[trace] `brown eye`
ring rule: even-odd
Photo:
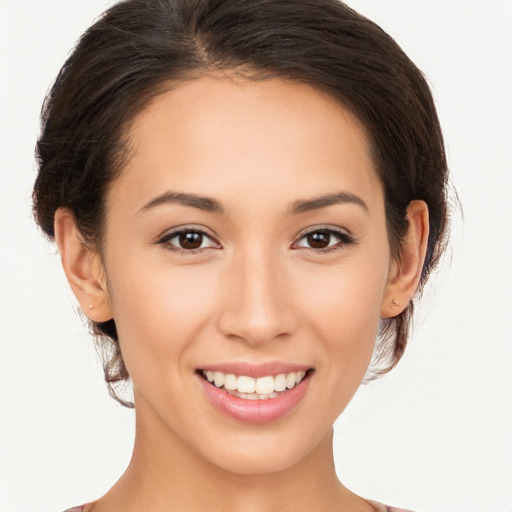
[[[190,249],[188,250],[198,249],[202,246],[203,240],[203,234],[198,232],[183,232],[178,235],[179,246],[184,249]]]
[[[170,233],[164,236],[158,243],[164,245],[169,249],[173,251],[190,252],[198,251],[209,248],[220,248],[220,244],[213,239],[206,233],[200,230],[188,229],[181,229]]]
[[[306,237],[308,245],[312,248],[317,249],[321,249],[329,247],[331,240],[331,233],[327,231],[316,231],[318,232],[309,233]]]
[[[345,232],[332,229],[318,229],[305,234],[293,245],[293,248],[301,248],[310,249],[323,252],[328,252],[332,250],[340,249],[348,245],[354,244],[355,242],[351,235]]]

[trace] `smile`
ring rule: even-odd
[[[208,400],[217,411],[233,419],[246,423],[260,424],[276,421],[292,413],[306,395],[311,380],[315,369],[283,363],[270,363],[259,365],[253,365],[242,363],[233,363],[199,369],[196,373],[199,382]]]
[[[237,375],[230,373],[223,373],[219,371],[206,371],[202,370],[202,375],[217,388],[223,389],[229,394],[242,399],[251,400],[264,400],[276,398],[283,392],[292,389],[302,381],[306,375],[306,371],[301,371],[279,374],[274,376],[269,375],[256,378],[244,375]]]

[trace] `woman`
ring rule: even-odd
[[[380,363],[375,373],[390,371],[404,353],[414,298],[439,260],[445,239],[447,170],[441,133],[431,94],[420,72],[384,31],[336,0],[231,1],[127,0],[114,6],[86,32],[58,76],[44,107],[42,133],[37,147],[40,172],[34,190],[35,217],[42,228],[58,245],[65,273],[82,309],[106,346],[105,377],[115,398],[117,385],[132,380],[137,427],[133,457],[125,473],[105,496],[78,509],[87,512],[190,510],[396,510],[354,495],[336,479],[332,454],[332,424],[347,405],[366,374],[373,354]]]

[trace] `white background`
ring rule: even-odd
[[[348,0],[350,5],[383,26],[428,76],[433,87],[445,133],[453,180],[464,208],[465,220],[455,213],[452,248],[445,265],[426,292],[414,337],[404,360],[390,376],[362,388],[338,422],[335,436],[337,469],[343,482],[360,495],[421,512],[512,512],[512,336],[509,329],[512,310],[512,208],[511,204],[512,86],[512,0],[471,1],[435,0]],[[54,248],[40,236],[31,218],[30,198],[35,172],[33,149],[38,130],[38,115],[42,99],[76,38],[109,3],[105,0],[0,0],[0,471],[0,511],[5,512],[55,512],[100,497],[121,474],[129,459],[133,437],[133,412],[116,405],[108,396],[93,345],[77,313]]]

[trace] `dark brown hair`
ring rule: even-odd
[[[233,72],[253,80],[279,78],[310,85],[327,93],[356,115],[367,130],[375,166],[384,188],[388,236],[393,257],[400,258],[400,246],[408,227],[406,209],[411,200],[422,199],[428,204],[430,227],[427,255],[421,278],[420,291],[444,249],[447,223],[447,168],[442,135],[431,92],[422,74],[391,37],[376,25],[337,0],[125,0],[115,5],[87,30],[62,68],[43,105],[41,134],[36,149],[39,171],[33,194],[35,218],[49,238],[54,237],[54,214],[61,206],[72,211],[85,242],[100,252],[105,215],[105,199],[108,188],[122,168],[127,155],[126,146],[128,129],[135,116],[169,83],[176,83],[216,71]],[[413,307],[412,301],[397,318],[383,320],[378,351],[380,361],[386,360],[388,365],[375,372],[384,373],[396,365],[405,350]],[[129,378],[120,352],[115,323],[113,319],[93,326],[105,350],[104,371],[111,393],[117,398],[113,386]]]

